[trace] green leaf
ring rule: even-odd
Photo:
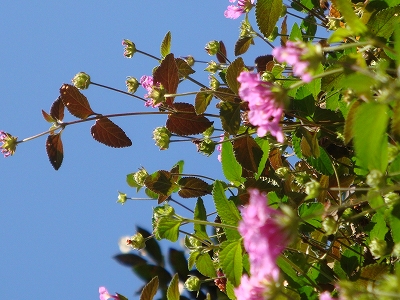
[[[311,91],[306,87],[308,86],[302,86],[297,90],[295,99],[292,101],[293,109],[300,111],[300,114],[305,117],[310,116],[314,113],[315,109],[315,100],[313,96]]]
[[[237,79],[241,72],[245,69],[245,65],[243,59],[240,57],[236,59],[228,66],[226,74],[226,80],[230,89],[236,94],[238,94],[240,84]]]
[[[235,202],[229,201],[226,197],[225,192],[221,181],[215,180],[214,187],[212,192],[213,198],[217,213],[219,216],[223,224],[225,224],[234,226],[238,226],[238,223],[241,218],[238,209],[234,203]],[[237,230],[233,229],[224,228],[226,235],[228,240],[235,240],[240,239],[241,236]]]
[[[336,7],[340,12],[344,18],[346,22],[346,24],[352,31],[354,35],[358,35],[361,34],[366,33],[368,29],[367,29],[366,25],[362,23],[362,22],[354,12],[352,2],[349,0],[335,0],[334,3]]]
[[[337,28],[333,33],[328,39],[328,43],[334,43],[341,42],[348,37],[352,36],[354,32],[347,28]]]
[[[353,273],[358,267],[362,265],[363,257],[362,252],[363,254],[363,250],[361,246],[357,245],[352,245],[351,248],[347,248],[343,251],[342,256],[340,262],[340,266],[346,273],[349,278],[353,275]]]
[[[308,89],[307,90],[311,92],[314,98],[314,100],[319,98],[318,97],[321,92],[321,86],[322,78],[316,78],[318,79],[314,79],[309,83],[304,86]],[[322,64],[318,64],[318,66],[313,74],[316,75],[323,73],[324,71]]]
[[[146,178],[144,183],[147,188],[156,193],[160,195],[167,196],[171,195],[174,190],[179,187],[175,182],[174,183],[173,177],[170,172],[163,170],[159,170],[150,175]]]
[[[140,300],[152,300],[156,294],[158,289],[159,283],[158,276],[155,276],[150,282],[146,284],[140,296]]]
[[[370,190],[367,195],[368,199],[368,203],[370,204],[371,208],[375,209],[378,212],[382,214],[384,214],[386,209],[385,201],[379,193],[373,190]]]
[[[321,216],[324,211],[324,207],[322,203],[304,203],[299,206],[298,211],[299,217],[307,223],[317,228],[321,228],[321,220],[322,222]]]
[[[242,273],[243,269],[242,254],[242,246],[241,239],[238,240],[227,242],[222,243],[221,247],[222,249],[219,253],[219,257],[223,271],[228,280],[235,286],[239,286]]]
[[[387,218],[391,230],[391,234],[393,239],[393,242],[396,243],[400,242],[400,229],[399,231],[400,225],[400,204],[398,203],[394,205]]]
[[[391,162],[389,167],[389,171],[393,180],[400,181],[400,155],[397,155],[395,159]]]
[[[377,36],[387,39],[391,36],[394,31],[396,27],[400,22],[400,5],[385,9],[379,11],[370,18],[367,25],[371,32]]]
[[[344,132],[345,143],[347,144],[353,139],[354,135],[354,128],[355,116],[358,109],[363,102],[358,100],[355,100],[351,105],[347,115],[345,123]]]
[[[375,238],[379,240],[385,240],[385,236],[386,234],[389,230],[386,224],[385,218],[383,213],[375,213],[371,220],[371,224],[373,224],[373,226],[369,233],[368,239],[371,240]]]
[[[302,276],[298,276],[297,270],[292,267],[294,263],[290,263],[288,258],[284,258],[280,255],[277,260],[277,264],[283,273],[283,274],[285,278],[289,283],[289,285],[293,288],[298,288],[304,286],[306,283],[305,278]]]
[[[195,101],[195,111],[197,115],[200,115],[204,113],[209,105],[213,97],[213,94],[211,93],[206,93],[204,88],[202,88],[200,92],[196,94]]]
[[[195,72],[184,59],[179,58],[175,58],[175,60],[178,70],[180,80],[181,79],[187,78],[187,77]]]
[[[319,172],[324,175],[331,175],[335,172],[334,171],[330,157],[327,153],[324,148],[320,147],[319,148],[320,156],[317,158],[312,157],[312,156],[307,158],[307,162],[312,166]]]
[[[172,279],[167,290],[167,300],[178,300],[180,299],[179,284],[179,278],[178,274],[175,274]]]
[[[362,167],[371,170],[376,169],[384,172],[388,163],[388,151],[386,131],[389,117],[388,112],[388,108],[386,104],[370,102],[360,105],[354,117],[354,146],[356,154]]]
[[[233,148],[236,160],[240,163],[241,166],[247,170],[255,173],[258,169],[261,159],[263,152],[258,144],[254,140],[251,136],[247,134],[237,138],[233,142]]]
[[[222,143],[221,156],[221,161],[223,173],[227,180],[234,183],[234,184],[239,185],[243,183],[243,179],[241,175],[242,173],[242,167],[237,161],[234,155],[232,143],[230,141],[226,141]]]
[[[171,33],[169,30],[164,37],[164,38],[161,44],[160,51],[162,58],[163,58],[169,54],[170,53],[171,43]]]
[[[289,39],[291,41],[299,41],[303,40],[302,33],[298,24],[296,23],[294,23],[292,27],[291,34],[290,32]]]
[[[268,38],[273,32],[277,22],[279,20],[282,10],[283,5],[282,0],[258,0],[256,3],[256,10],[255,12],[257,24],[259,29],[264,36]]]
[[[204,204],[204,203],[201,197],[200,196],[197,200],[194,212],[194,219],[197,220],[207,221],[207,217],[206,210]],[[206,240],[210,240],[210,239],[206,230],[206,225],[202,224],[198,224],[194,223],[194,230],[195,234],[198,238]]]
[[[396,140],[399,141],[400,141],[400,101],[395,101],[393,108],[393,112],[391,126],[391,132]]]
[[[154,233],[157,239],[167,239],[175,243],[178,239],[180,225],[181,227],[182,220],[174,219],[173,219],[169,217],[161,217],[156,223],[157,225],[155,229],[154,227]]]
[[[195,264],[198,271],[203,275],[207,277],[213,278],[216,277],[216,273],[214,265],[212,260],[208,252],[204,253],[199,253],[199,254],[196,258]]]
[[[269,141],[266,139],[261,138],[257,137],[255,140],[263,152],[261,159],[258,166],[257,172],[255,176],[256,179],[259,179],[263,170],[264,170],[269,157],[269,152],[270,148]]]
[[[400,65],[400,25],[398,25],[395,27],[394,34],[394,49],[396,53],[396,66],[399,67]]]
[[[300,28],[304,34],[305,39],[306,41],[312,38],[309,38],[315,36],[317,29],[317,22],[314,16],[310,14],[303,19],[301,23]]]
[[[222,126],[223,130],[227,132],[232,135],[238,134],[237,133],[240,127],[241,118],[240,117],[240,103],[228,102],[225,101],[220,103],[220,114]]]

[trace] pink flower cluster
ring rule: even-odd
[[[150,107],[156,107],[160,105],[154,105],[154,100],[150,98],[153,87],[153,76],[151,76],[143,75],[140,79],[140,83],[142,86],[142,87],[146,89],[148,93],[145,95],[143,96],[147,99],[148,99],[145,104],[145,106]]]
[[[10,134],[0,130],[0,142],[2,143],[1,147],[0,145],[1,153],[3,153],[4,157],[7,157],[13,155],[15,152],[17,144],[17,137],[15,137]]]
[[[238,229],[244,240],[244,246],[249,256],[251,278],[243,274],[240,286],[235,289],[235,294],[238,300],[259,300],[268,299],[271,285],[279,281],[279,269],[276,262],[278,257],[289,243],[290,235],[278,221],[279,217],[284,214],[268,206],[266,196],[255,189],[249,190],[250,196],[250,200],[248,206],[242,209],[242,220],[239,225]]]
[[[241,84],[239,90],[239,94],[241,98],[249,103],[249,109],[248,118],[250,123],[255,126],[258,126],[257,133],[261,138],[269,132],[276,137],[277,141],[282,143],[284,140],[282,129],[279,123],[283,112],[283,103],[276,100],[276,95],[272,90],[273,84],[261,80],[259,74],[247,72],[242,72],[237,79]]]
[[[108,291],[105,287],[101,286],[103,287],[99,287],[100,300],[104,300],[113,299],[119,300],[119,296],[117,295],[113,295],[115,296],[110,295]]]
[[[255,0],[238,0],[237,6],[233,5],[229,5],[224,13],[224,16],[227,18],[233,19],[237,19],[240,15],[244,13],[253,5],[254,1]],[[228,0],[232,3],[236,2],[236,0]]]
[[[292,65],[293,69],[293,74],[300,77],[305,82],[309,82],[312,80],[312,76],[307,70],[310,64],[308,60],[302,60],[302,56],[308,52],[308,51],[304,43],[288,41],[285,47],[278,47],[273,49],[272,54],[278,62],[282,63],[286,63]]]

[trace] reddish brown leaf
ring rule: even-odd
[[[180,191],[177,193],[183,198],[191,198],[200,197],[205,195],[210,194],[209,185],[204,181],[196,177],[184,177],[180,179],[178,183],[181,187]]]
[[[59,96],[53,103],[50,109],[50,114],[53,118],[57,120],[62,121],[64,117],[64,105],[62,101],[61,96]]]
[[[142,291],[140,296],[140,300],[152,300],[156,294],[158,290],[159,283],[158,276],[155,276],[150,282],[146,284]]]
[[[132,145],[132,143],[123,130],[109,119],[105,117],[101,117],[101,118],[97,120],[95,124],[91,128],[91,134],[95,140],[108,146],[117,148],[128,147]]]
[[[210,127],[213,123],[206,118],[202,115],[197,115],[193,105],[186,103],[176,103],[172,106],[176,111],[176,112],[169,114],[166,124],[167,129],[171,132],[180,135],[187,135],[198,134],[203,132]]]
[[[263,56],[258,56],[255,60],[256,68],[258,73],[265,72],[267,69],[267,64],[270,62],[274,63],[273,62],[273,56],[271,55],[261,55]]]
[[[246,169],[253,172],[257,172],[263,153],[262,149],[260,147],[254,140],[251,136],[245,135],[239,138],[238,138],[233,141],[233,146],[235,157],[241,166]]]
[[[174,94],[176,93],[179,81],[179,77],[178,68],[174,58],[174,54],[170,53],[163,59],[159,67],[154,71],[153,78],[154,83],[160,83],[165,89],[169,94]],[[172,105],[174,97],[170,97],[166,98],[167,105]]]
[[[226,57],[227,59],[227,54],[225,45],[224,45],[223,41],[220,41],[219,44],[219,50],[216,55],[216,57],[220,64],[221,63],[225,63],[227,62]]]
[[[46,142],[46,151],[51,164],[55,170],[59,169],[62,163],[63,159],[63,146],[61,138],[60,133],[57,134],[49,135]]]
[[[271,165],[274,170],[276,170],[281,167],[283,167],[282,157],[281,155],[281,151],[277,148],[273,149],[272,149],[269,154],[269,160]]]
[[[285,46],[288,39],[287,34],[287,15],[286,15],[283,20],[281,26],[281,35],[280,40],[281,46]]]
[[[47,111],[42,110],[42,114],[44,118],[47,122],[52,123],[56,121],[52,118],[53,117],[46,112]]]
[[[91,108],[87,99],[75,86],[68,84],[63,84],[60,89],[60,97],[64,105],[72,115],[81,119],[85,119],[89,116],[95,114]]]

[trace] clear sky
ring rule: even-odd
[[[0,288],[2,299],[24,300],[29,299],[98,299],[98,286],[105,286],[112,292],[118,292],[132,299],[138,299],[132,293],[142,284],[129,269],[118,264],[112,257],[119,252],[117,242],[120,236],[135,233],[135,223],[151,231],[151,208],[157,204],[151,201],[129,202],[123,206],[116,203],[118,189],[136,197],[134,191],[125,184],[125,176],[143,166],[150,172],[169,168],[180,159],[186,160],[185,173],[198,173],[222,179],[220,167],[215,155],[208,159],[197,153],[193,144],[172,144],[169,151],[159,151],[151,138],[153,128],[164,125],[165,119],[161,117],[139,117],[113,119],[132,138],[133,146],[125,149],[112,149],[94,141],[90,134],[90,124],[86,123],[68,127],[63,133],[64,163],[58,172],[52,169],[45,152],[45,136],[18,146],[15,156],[0,160],[1,170],[0,175],[2,190],[0,204]],[[191,54],[200,60],[210,60],[203,48],[208,41],[223,39],[228,49],[229,57],[233,59],[233,46],[238,35],[240,20],[225,20],[223,13],[230,1],[219,0],[191,1],[186,0],[164,1],[63,1],[38,1],[16,0],[5,4],[0,11],[1,37],[0,100],[1,106],[0,129],[17,136],[21,139],[48,130],[49,124],[42,118],[41,109],[48,110],[58,95],[60,86],[69,82],[77,72],[83,71],[91,75],[92,81],[125,90],[125,77],[149,75],[157,62],[137,54],[130,60],[123,57],[122,39],[127,38],[135,42],[138,48],[158,56],[160,42],[169,29],[172,33],[172,50],[177,57]],[[150,111],[142,103],[132,98],[92,86],[84,92],[95,111],[105,114],[132,111]],[[208,85],[203,65],[197,65],[194,77]],[[271,50],[259,40],[261,55]],[[186,85],[186,90],[199,90],[196,86]],[[67,113],[64,121],[76,119]],[[192,208],[195,200],[185,200]],[[193,103],[193,97],[180,100]],[[146,94],[140,88],[137,95]]]

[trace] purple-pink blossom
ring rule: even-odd
[[[335,298],[334,299],[328,291],[326,291],[322,293],[319,296],[319,300],[334,300]]]
[[[151,76],[143,75],[140,79],[140,83],[142,86],[142,87],[146,89],[148,93],[143,96],[147,99],[148,99],[145,104],[145,106],[150,107],[156,107],[160,105],[160,104],[155,105],[154,102],[154,100],[150,98],[153,88],[154,83],[153,82],[153,76]]]
[[[114,295],[114,296],[109,294],[108,290],[105,287],[101,286],[103,287],[99,287],[100,300],[104,300],[113,299],[119,300],[119,296],[118,295]]]
[[[272,83],[266,82],[261,80],[259,74],[247,72],[243,71],[237,79],[241,84],[239,90],[239,94],[241,98],[249,103],[249,109],[248,118],[250,123],[255,126],[258,126],[257,133],[261,138],[269,132],[276,137],[277,141],[282,143],[284,141],[284,137],[282,129],[279,123],[283,112],[283,103],[277,99],[276,93],[272,92],[273,85]]]
[[[238,6],[233,5],[229,5],[224,13],[225,18],[236,19],[241,15],[247,11],[251,8],[254,2],[254,0],[238,0],[237,5]],[[228,0],[232,3],[236,2],[236,0]]]
[[[8,133],[3,131],[0,131],[0,142],[2,143],[1,147],[0,145],[1,153],[3,153],[4,157],[7,157],[12,155],[15,153],[16,147],[18,143],[17,141],[17,137],[15,137]]]
[[[277,265],[277,258],[289,243],[291,235],[285,226],[288,224],[283,224],[279,221],[284,219],[285,214],[268,206],[266,196],[255,189],[249,190],[250,196],[249,204],[241,210],[242,214],[242,220],[239,225],[238,230],[244,241],[244,246],[249,256],[251,276],[243,275],[240,286],[235,290],[235,294],[238,300],[258,300],[267,299],[271,292],[270,287],[276,283],[279,283],[279,279],[280,271]]]
[[[308,50],[305,44],[300,42],[296,42],[288,41],[284,47],[278,47],[273,49],[272,54],[278,62],[282,63],[286,63],[292,66],[293,70],[293,74],[300,77],[305,82],[310,82],[312,79],[312,75],[308,70],[310,63],[306,60],[301,59],[308,51]]]

